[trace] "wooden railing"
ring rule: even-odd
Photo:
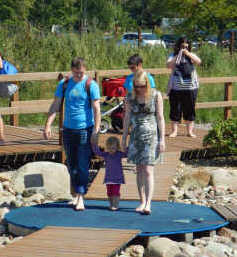
[[[200,84],[211,84],[224,83],[224,101],[212,102],[201,102],[196,104],[196,109],[211,108],[225,108],[224,120],[231,117],[231,108],[237,105],[237,101],[232,100],[233,92],[233,83],[237,83],[237,77],[214,77],[208,78],[200,78]],[[18,114],[31,113],[39,113],[46,112],[53,100],[19,101],[18,91],[10,100],[9,107],[0,107],[0,114],[5,115],[11,115],[11,125],[18,126]],[[0,82],[15,82],[20,86],[19,82],[26,81],[47,81],[52,80],[56,81],[59,72],[39,72],[35,73],[19,73],[15,75],[0,75]],[[100,78],[105,77],[111,77],[127,75],[131,73],[129,69],[124,69],[120,70],[102,70],[88,71],[87,74],[95,79],[99,84]],[[170,74],[170,70],[165,68],[159,69],[144,69],[154,75]],[[67,74],[71,72],[61,72],[64,74]],[[164,93],[164,99],[168,99],[167,98]],[[59,126],[61,129],[62,125],[60,122]]]

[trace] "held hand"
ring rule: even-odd
[[[52,136],[52,132],[50,127],[46,127],[43,133],[45,139],[49,140]]]
[[[91,136],[91,144],[98,145],[98,133],[94,132],[93,132]]]
[[[159,147],[159,149],[161,153],[165,151],[165,141],[161,140],[158,147]]]
[[[122,139],[122,142],[121,147],[123,152],[126,152],[127,148],[127,143],[125,139]]]

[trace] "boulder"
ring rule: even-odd
[[[51,162],[47,162],[41,161],[43,162],[36,162],[28,163],[18,169],[15,173],[12,179],[11,184],[11,188],[16,192],[21,194],[26,191],[30,189],[38,189],[35,191],[41,191],[47,194],[53,193],[55,195],[60,194],[60,198],[63,194],[66,198],[70,198],[70,180],[67,168],[65,165],[57,163]]]
[[[167,238],[155,238],[157,239],[150,240],[147,248],[145,254],[146,257],[174,257],[182,253],[177,243]]]
[[[220,187],[223,188],[230,188],[234,191],[237,192],[237,170],[230,170],[222,168],[214,170],[208,172],[211,176],[210,184],[214,186],[216,188]]]
[[[188,189],[194,186],[199,187],[203,187],[201,188],[208,186],[210,181],[211,176],[208,172],[199,170],[191,173],[187,173],[187,172],[181,177],[179,181],[178,186],[183,188],[184,189]]]

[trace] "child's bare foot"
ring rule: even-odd
[[[141,204],[136,208],[136,212],[142,212],[144,210],[145,206],[145,204]]]
[[[119,209],[116,207],[112,206],[108,208],[112,211],[117,211]]]

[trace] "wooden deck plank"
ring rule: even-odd
[[[165,153],[164,157],[164,163],[156,165],[154,173],[155,177],[155,185],[153,199],[155,201],[167,201],[170,188],[172,184],[172,180],[173,176],[176,172],[176,168],[179,161],[180,152]],[[135,168],[133,165],[132,169],[127,170],[124,168],[125,180],[126,184],[121,186],[121,200],[139,200],[137,189]],[[92,184],[86,196],[87,199],[91,199],[106,200],[107,198],[105,186],[103,183],[105,170],[101,169]],[[126,162],[123,162],[123,168],[126,167]]]
[[[237,221],[237,217],[235,213],[230,209],[232,208],[229,208],[226,206],[214,204],[214,205],[211,206],[216,212],[228,221],[232,222],[236,222]]]
[[[61,147],[58,143],[58,134],[54,133],[53,139],[48,141],[43,139],[43,135],[41,131],[36,131],[26,128],[22,128],[10,126],[5,127],[6,138],[6,142],[4,145],[0,145],[0,155],[10,155],[24,153],[30,153],[37,152],[39,153],[57,151],[61,151]],[[183,150],[189,150],[195,148],[202,148],[202,141],[203,137],[207,134],[207,130],[196,129],[197,138],[191,138],[186,136],[185,127],[184,125],[179,125],[179,135],[175,138],[170,138],[166,135],[167,152],[179,152]],[[111,133],[109,133],[100,136],[101,140],[103,137],[103,144],[106,139],[111,135]],[[168,135],[170,131],[170,127],[168,124],[166,130]],[[121,134],[113,134],[117,136],[121,139]]]
[[[18,241],[13,244],[1,249],[0,257],[37,257],[44,256],[51,257],[55,256],[78,257],[87,256],[96,257],[109,256],[136,236],[141,231],[135,230],[103,229],[59,227],[47,227],[43,229],[23,238],[24,239]]]

